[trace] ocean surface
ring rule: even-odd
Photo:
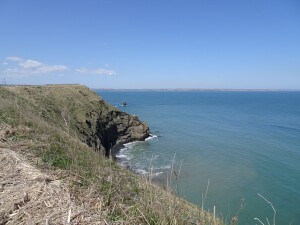
[[[300,224],[300,92],[282,92],[220,91],[115,91],[97,90],[96,92],[108,102],[126,112],[137,115],[141,120],[148,123],[154,137],[146,141],[127,144],[118,154],[118,161],[123,165],[132,169],[141,174],[151,174],[167,184],[166,177],[170,175],[172,163],[177,172],[177,177],[173,174],[173,180],[177,180],[179,195],[189,201],[201,207],[203,203],[205,209],[212,211],[214,206],[218,215],[229,221],[236,213],[239,218],[239,224],[261,224],[253,218],[259,218],[263,223],[267,224],[266,217],[273,223],[273,209],[258,193],[271,202],[276,210],[276,225],[296,224]],[[119,105],[124,99],[128,103],[127,108]],[[201,201],[206,192],[208,188],[206,199]]]

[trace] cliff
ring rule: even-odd
[[[109,154],[112,146],[136,140],[142,140],[150,135],[148,126],[136,117],[128,115],[108,104],[95,93],[86,87],[78,85],[53,85],[51,86],[0,86],[0,224],[85,224],[96,225],[109,224],[113,225],[122,224],[126,225],[137,224],[178,224],[182,225],[191,224],[221,225],[225,224],[214,215],[204,211],[172,194],[171,184],[176,186],[178,170],[172,167],[170,174],[176,174],[168,178],[167,185],[164,189],[152,184],[152,180],[138,176],[122,167],[109,158],[104,157],[102,153]]]
[[[36,113],[43,119],[63,129],[71,135],[78,138],[96,151],[101,151],[108,155],[112,147],[118,144],[124,144],[132,141],[143,140],[149,136],[149,128],[147,124],[140,121],[136,116],[132,116],[115,108],[107,103],[93,91],[84,86],[78,85],[49,85],[45,86],[9,86],[5,87],[1,95],[8,95],[17,100],[22,100],[21,104],[30,106],[32,113]]]

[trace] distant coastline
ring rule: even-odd
[[[195,92],[300,92],[300,88],[298,89],[283,89],[285,88],[280,89],[280,88],[276,89],[266,88],[258,89],[244,88],[246,89],[240,88],[188,88],[94,88],[90,87],[92,90],[99,91],[146,91],[177,92],[190,92],[194,91]],[[73,83],[69,83],[71,84],[64,83],[66,84],[42,84],[44,85],[36,84],[0,84],[0,86],[8,86],[12,87],[19,86],[26,86],[30,87],[41,86],[73,86],[82,85],[84,84]]]
[[[217,92],[299,92],[300,90],[300,89],[221,89],[215,88],[217,89],[212,89],[198,88],[200,89],[194,88],[174,88],[167,89],[169,88],[161,89],[136,89],[127,88],[129,89],[124,88],[120,89],[116,88],[117,89],[111,88],[93,88],[93,90],[102,91],[147,91],[159,91],[174,92],[178,91],[185,92],[193,92],[191,91],[200,92],[212,92],[210,91]]]

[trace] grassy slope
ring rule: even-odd
[[[197,208],[172,194],[168,191],[153,185],[150,180],[140,177],[121,167],[111,160],[104,158],[102,154],[93,151],[85,144],[78,139],[78,134],[75,129],[75,125],[84,120],[86,111],[100,110],[99,98],[95,93],[83,86],[76,85],[64,86],[55,86],[0,87],[0,129],[7,130],[2,141],[5,147],[18,151],[22,145],[22,153],[34,159],[39,167],[49,171],[59,172],[62,177],[74,177],[67,180],[74,199],[81,199],[79,195],[92,186],[98,200],[95,204],[95,213],[99,214],[98,221],[93,224],[100,224],[105,220],[110,224],[224,224],[218,219],[214,220],[212,215]],[[113,106],[104,105],[109,108]]]

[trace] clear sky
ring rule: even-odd
[[[81,83],[93,88],[269,88],[300,89],[300,0],[294,0],[181,0],[93,0],[38,0],[0,0],[0,83],[5,77],[7,84]]]

